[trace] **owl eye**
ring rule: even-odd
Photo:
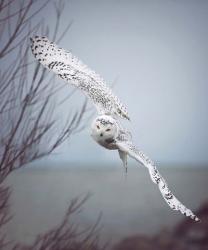
[[[107,128],[109,129],[106,129],[107,132],[111,130],[112,129]]]
[[[98,128],[96,129],[100,129],[99,125],[95,126]]]

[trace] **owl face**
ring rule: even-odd
[[[91,135],[95,141],[96,141],[102,145],[109,143],[112,140],[117,136],[118,132],[118,127],[116,121],[111,117],[107,115],[103,115],[98,117],[92,122],[91,131]]]

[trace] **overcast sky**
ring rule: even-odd
[[[208,1],[196,0],[131,0],[127,1],[121,0],[107,0],[103,1],[93,0],[74,0],[68,2],[65,8],[64,15],[65,22],[73,20],[73,24],[68,33],[59,45],[70,50],[84,62],[102,76],[110,86],[116,80],[114,92],[127,107],[131,118],[131,123],[123,122],[132,132],[135,144],[159,164],[169,164],[208,165],[208,97],[208,28]],[[98,145],[90,138],[88,129],[78,134],[60,148],[56,156],[58,161],[69,161],[83,164],[97,164],[101,165],[114,163],[121,164],[116,151],[108,151]],[[83,100],[82,92],[77,91],[73,98],[64,104],[59,115],[61,123],[63,122],[68,112],[73,109],[79,108]],[[54,25],[54,17],[52,7],[48,6],[43,13],[51,27]]]

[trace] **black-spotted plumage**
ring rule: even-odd
[[[69,52],[59,47],[54,43],[49,41],[47,37],[42,37],[36,36],[33,38],[31,38],[31,46],[32,52],[36,59],[47,68],[55,73],[62,79],[72,84],[80,89],[92,100],[95,105],[97,109],[99,114],[109,114],[127,119],[129,118],[126,108],[121,103],[119,99],[113,94],[111,90],[100,76],[90,69],[77,58]]]
[[[167,203],[173,210],[177,210],[179,211],[186,216],[196,221],[200,221],[198,217],[189,209],[182,204],[172,193],[169,188],[165,180],[159,172],[156,167],[153,161],[148,157],[141,151],[136,148],[133,144],[131,140],[126,139],[122,140],[121,137],[118,137],[115,143],[118,147],[118,149],[125,153],[139,162],[147,168],[149,172],[151,178],[154,183],[158,185],[160,191],[163,197]]]
[[[184,206],[170,191],[166,182],[157,169],[154,163],[141,151],[136,149],[132,142],[132,138],[130,132],[122,128],[117,118],[120,117],[128,119],[128,114],[125,108],[118,99],[107,86],[101,77],[91,70],[79,60],[70,53],[60,48],[54,43],[49,41],[48,38],[37,36],[31,39],[32,43],[31,48],[36,59],[47,68],[52,71],[65,81],[69,82],[80,89],[92,100],[96,107],[99,115],[92,124],[91,131],[91,135],[95,141],[105,148],[112,150],[118,150],[120,157],[123,162],[125,169],[127,169],[127,155],[135,159],[145,166],[148,170],[151,178],[154,183],[158,185],[160,192],[167,203],[173,210],[177,210],[196,221],[199,221],[198,217],[189,209]]]

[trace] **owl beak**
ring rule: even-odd
[[[101,133],[100,135],[102,138],[103,134],[103,133]]]

